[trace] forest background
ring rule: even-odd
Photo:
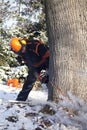
[[[3,82],[7,82],[7,81],[11,76],[11,79],[14,75],[14,77],[18,77],[23,76],[24,71],[26,71],[27,73],[26,66],[23,66],[22,69],[22,73],[21,71],[21,67],[19,67],[19,73],[18,71],[15,75],[14,73],[13,75],[14,71],[12,71],[12,68],[19,66],[19,65],[16,59],[16,55],[11,51],[9,44],[12,37],[20,37],[25,38],[23,37],[29,38],[35,36],[33,37],[37,37],[40,39],[45,43],[49,42],[48,41],[46,31],[46,27],[45,16],[43,2],[40,0],[12,0],[14,1],[8,0],[1,0],[0,3],[0,71],[1,75],[0,76],[0,80]]]

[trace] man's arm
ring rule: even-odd
[[[38,53],[42,58],[42,60],[33,66],[37,67],[41,65],[49,58],[50,54],[49,48],[45,45],[41,45],[43,44],[39,45],[38,49]]]

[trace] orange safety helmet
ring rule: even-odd
[[[14,39],[13,37],[10,43],[10,45],[12,49],[14,52],[18,52],[22,49],[22,45],[25,45],[26,43],[26,41],[21,39],[22,38],[18,38],[16,36]]]

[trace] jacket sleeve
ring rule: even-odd
[[[49,57],[50,55],[49,47],[46,45],[43,44],[39,45],[38,49],[38,53],[41,57],[45,59]]]
[[[41,61],[34,65],[36,67],[40,66],[41,65],[49,59],[50,53],[49,49],[46,45],[43,44],[39,45],[38,50],[39,57],[40,55],[41,57]]]

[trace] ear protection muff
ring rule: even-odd
[[[19,50],[17,54],[21,55],[21,54],[23,51],[23,49],[26,45],[26,40],[20,39],[19,40],[21,47],[21,49]]]
[[[21,40],[21,43],[24,45],[26,45],[26,41],[25,40]]]

